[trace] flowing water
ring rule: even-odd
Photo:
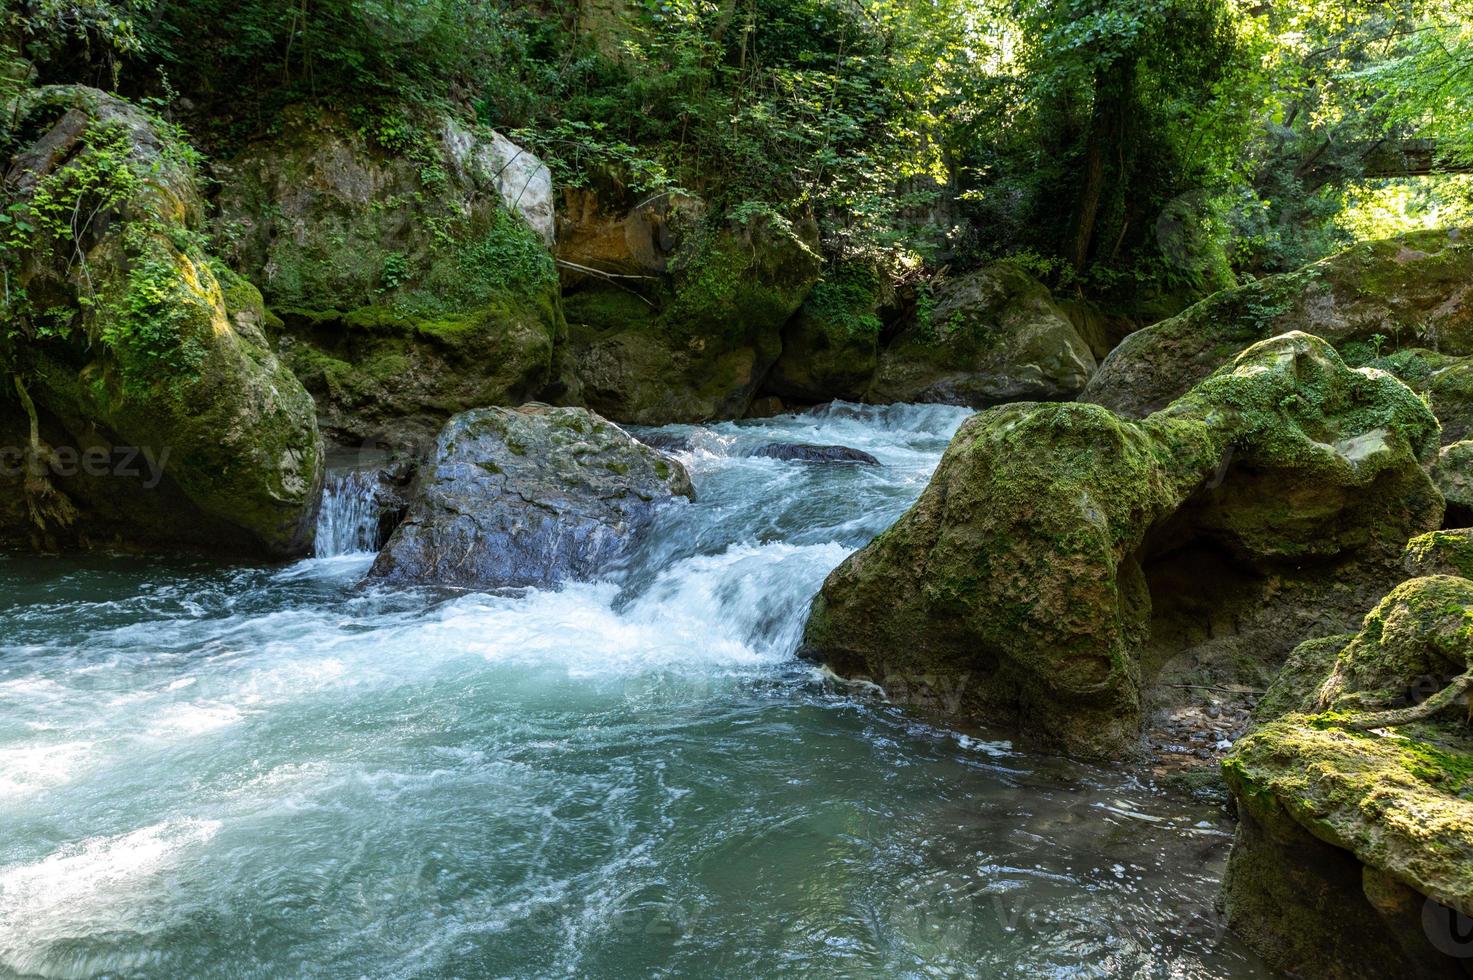
[[[353,551],[372,518],[337,500],[329,556],[273,570],[134,558],[0,559],[0,976],[695,976],[1251,977],[1261,973],[1211,912],[1229,836],[1219,808],[1162,794],[1124,775],[1019,752],[1001,740],[947,733],[861,689],[832,682],[793,657],[808,602],[829,569],[900,515],[919,493],[964,412],[943,408],[837,406],[821,413],[693,430],[686,453],[700,500],[670,507],[649,547],[609,581],[513,597],[358,588],[371,556]],[[846,444],[879,456],[882,467],[811,465],[741,455],[772,440]]]
[[[315,552],[318,557],[329,558],[364,553],[375,549],[379,532],[379,505],[376,498],[377,483],[370,469],[351,468],[329,474],[325,481],[315,539]]]

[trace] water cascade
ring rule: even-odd
[[[369,470],[353,469],[328,474],[324,484],[321,507],[318,515],[314,553],[320,559],[375,552],[379,546],[380,520],[381,512],[378,500],[378,483],[375,473]]]

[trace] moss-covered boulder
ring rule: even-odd
[[[1068,400],[1078,395],[1096,367],[1094,353],[1045,286],[1012,263],[1003,262],[935,285],[929,301],[920,304],[913,321],[880,354],[877,371],[865,398],[872,402],[934,402],[980,407],[1021,400]]]
[[[270,350],[260,293],[210,256],[200,231],[203,207],[195,171],[197,157],[172,127],[122,99],[83,87],[50,87],[29,92],[18,104],[5,149],[11,165],[5,194],[19,234],[2,254],[8,286],[0,354],[5,376],[0,411],[26,433],[23,473],[16,479],[37,538],[52,546],[91,542],[148,545],[188,544],[278,558],[299,554],[309,548],[324,456],[309,395]]]
[[[1447,575],[1473,578],[1473,528],[1437,530],[1416,537],[1409,541],[1403,557],[1403,566],[1407,577],[1419,577],[1437,575]]]
[[[814,403],[838,399],[856,401],[863,399],[877,368],[883,323],[880,316],[888,284],[881,270],[867,264],[845,263],[828,270],[783,332],[782,352],[766,382],[765,388],[789,402]]]
[[[1158,640],[1156,564],[1194,546],[1208,547],[1247,573],[1242,585],[1255,603],[1287,590],[1299,603],[1331,603],[1325,594],[1385,583],[1408,537],[1438,526],[1442,504],[1422,465],[1435,449],[1436,422],[1416,395],[1386,373],[1348,369],[1325,341],[1292,333],[1254,346],[1169,408],[1137,423],[1093,405],[1010,404],[981,413],[963,424],[920,500],[899,522],[832,572],[814,602],[803,651],[846,676],[866,676],[890,690],[912,691],[927,676],[949,687],[950,710],[972,720],[1007,724],[1076,755],[1117,756],[1128,750],[1140,727],[1143,685],[1191,639],[1171,632],[1165,650]],[[1318,619],[1275,614],[1279,661]],[[1195,596],[1220,586],[1213,574],[1190,577],[1184,588]]]
[[[1473,580],[1432,575],[1398,585],[1365,619],[1359,634],[1324,642],[1296,660],[1301,668],[1279,680],[1263,724],[1236,745],[1223,768],[1241,820],[1223,889],[1230,924],[1278,969],[1303,977],[1464,977],[1460,959],[1467,943],[1452,914],[1473,916],[1473,744],[1467,729],[1467,697],[1473,676]]]
[[[320,402],[324,431],[340,442],[376,440],[395,445],[430,440],[447,418],[458,411],[489,404],[520,403],[554,382],[556,347],[564,332],[556,268],[548,246],[552,230],[551,180],[541,163],[494,132],[464,126],[450,118],[415,128],[404,122],[391,130],[357,127],[334,114],[300,110],[288,114],[279,132],[253,144],[217,167],[221,187],[215,232],[234,265],[260,283],[268,303],[284,324],[281,353]]]
[[[569,359],[587,405],[620,423],[655,424],[741,417],[782,349],[782,331],[820,277],[815,230],[766,213],[741,219],[710,220],[683,241],[670,261],[669,279],[652,299],[612,286],[590,288],[568,298]]]
[[[1473,354],[1473,242],[1465,230],[1422,231],[1389,240],[1361,244],[1293,273],[1272,276],[1215,294],[1177,315],[1131,335],[1102,363],[1080,398],[1138,418],[1167,405],[1249,345],[1292,329],[1312,333],[1332,343],[1350,363],[1358,365],[1399,348],[1424,348],[1460,358]],[[1415,388],[1420,383],[1409,373],[1407,381]]]
[[[1439,420],[1442,427],[1441,442],[1447,444],[1463,441],[1473,434],[1473,356],[1460,356],[1419,348],[1406,348],[1387,353],[1380,349],[1384,346],[1378,341],[1376,345],[1344,344],[1346,360],[1356,366],[1371,366],[1393,374],[1422,396]]]
[[[1446,501],[1447,512],[1446,519],[1449,526],[1466,527],[1473,525],[1473,441],[1466,440],[1453,443],[1442,448],[1433,471],[1434,482]]]

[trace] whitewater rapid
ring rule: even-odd
[[[1018,753],[1005,740],[936,729],[864,690],[836,684],[794,658],[808,604],[828,571],[899,516],[918,496],[965,411],[943,407],[836,407],[767,421],[660,430],[683,438],[698,500],[669,506],[646,547],[604,581],[504,596],[361,587],[375,518],[350,480],[325,515],[324,557],[279,568],[229,568],[205,562],[101,556],[73,559],[0,557],[0,976],[499,976],[1036,975],[1256,976],[1256,968],[1215,920],[1210,901],[1229,838],[1217,809],[1165,797],[1122,776]],[[876,455],[880,467],[816,465],[747,456],[771,441],[846,445]]]

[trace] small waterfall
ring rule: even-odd
[[[381,512],[378,497],[378,480],[372,470],[351,470],[327,474],[316,529],[315,554],[320,558],[376,552],[378,543]]]

